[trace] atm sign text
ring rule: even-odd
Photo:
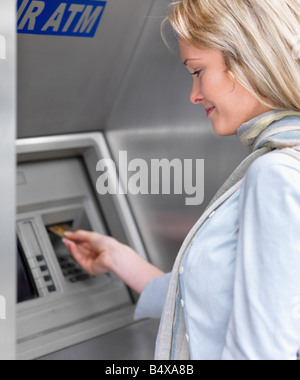
[[[18,33],[29,34],[66,36],[79,37],[88,37],[93,38],[97,30],[107,2],[95,0],[46,0],[42,1],[38,0],[17,0],[17,29]]]

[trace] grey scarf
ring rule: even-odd
[[[250,147],[252,152],[240,165],[227,180],[217,193],[206,209],[204,213],[185,240],[174,265],[162,318],[156,346],[156,359],[161,360],[169,360],[173,358],[177,360],[188,360],[190,357],[189,347],[186,338],[186,330],[183,309],[177,310],[176,301],[179,292],[178,281],[178,277],[183,259],[190,245],[201,227],[212,214],[217,209],[239,189],[250,166],[255,160],[263,155],[279,149],[290,147],[295,147],[300,145],[300,112],[292,111],[271,111],[252,120],[242,125],[238,131],[238,135],[242,143]],[[300,160],[300,153],[294,149],[285,149],[280,152],[288,154]],[[174,328],[176,320],[176,329]]]

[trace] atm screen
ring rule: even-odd
[[[25,260],[24,256],[23,249],[20,243],[18,241],[17,248],[17,255],[18,253],[17,262],[17,281],[18,279],[17,288],[17,297],[18,303],[22,303],[22,302],[34,299],[38,297],[38,294],[34,283]]]

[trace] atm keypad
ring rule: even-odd
[[[88,280],[92,277],[86,273],[75,261],[71,256],[60,256],[62,257],[58,257],[58,260],[63,274],[66,279],[72,283],[74,283]]]
[[[53,226],[48,226],[47,225],[47,230],[54,250],[59,264],[63,275],[66,280],[71,283],[75,283],[85,281],[93,278],[83,270],[70,254],[63,242],[61,237],[59,233],[53,231]],[[71,230],[73,225],[73,221],[69,221],[62,224],[54,226],[63,230]]]

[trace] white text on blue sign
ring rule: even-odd
[[[107,2],[95,0],[46,0],[42,1],[36,0],[17,0],[17,27],[18,33],[29,34],[66,36],[79,37],[94,37],[100,23]]]

